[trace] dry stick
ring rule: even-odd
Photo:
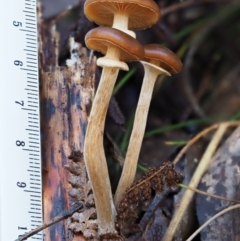
[[[202,137],[209,133],[210,132],[218,128],[219,126],[219,124],[215,124],[205,129],[190,140],[188,142],[181,150],[176,157],[173,162],[174,164],[175,165],[176,165],[186,151],[195,143]]]
[[[199,116],[203,117],[204,113],[200,106],[195,97],[195,95],[190,82],[190,71],[193,62],[193,58],[207,36],[211,33],[213,29],[220,25],[220,23],[222,23],[225,18],[217,17],[212,20],[208,25],[200,29],[193,37],[191,41],[191,44],[187,52],[183,69],[182,74],[182,85],[184,86],[184,90],[186,97],[194,112]]]
[[[73,213],[74,213],[79,210],[83,207],[83,204],[81,203],[74,203],[69,209],[65,210],[55,217],[48,222],[43,224],[44,225],[39,226],[35,229],[23,235],[19,238],[14,241],[21,241],[25,240],[30,237],[47,228],[54,224],[67,218],[73,215]]]
[[[107,145],[112,145],[112,147],[108,147],[108,148],[111,153],[111,157],[112,155],[113,159],[117,161],[121,167],[123,166],[124,162],[124,158],[125,158],[120,150],[118,146],[109,134],[107,132],[105,133],[106,139],[105,137],[104,142],[108,142],[110,143]]]
[[[150,204],[147,210],[143,216],[139,224],[142,230],[146,230],[146,228],[148,224],[149,223],[151,218],[159,206],[160,204],[171,192],[176,191],[176,189],[179,187],[173,187],[165,185],[164,190],[162,193],[156,193],[155,197],[154,198]],[[179,182],[182,182],[184,178],[179,172],[178,175]]]
[[[73,8],[72,4],[71,6],[70,4],[68,7],[52,19],[50,21],[50,25],[54,25],[60,20],[68,14]]]
[[[240,121],[236,121],[232,122],[224,122],[215,124],[205,129],[190,140],[182,149],[178,154],[174,160],[173,163],[176,165],[183,155],[188,149],[202,137],[209,133],[210,132],[218,128],[219,126],[220,125],[224,123],[228,123],[228,127],[236,126],[240,125]]]
[[[183,184],[178,184],[179,187],[183,188],[188,189],[195,192],[200,194],[206,196],[222,200],[235,203],[240,203],[240,200],[233,199],[224,197],[222,196],[216,195],[206,192],[202,191],[198,189],[187,186]]]
[[[163,192],[161,193],[157,193],[152,201],[140,222],[139,225],[143,231],[145,230],[147,226],[150,221],[151,217],[152,217],[156,210],[159,206],[160,203],[165,199],[167,195],[171,193],[172,189],[171,187],[165,187]]]
[[[215,62],[211,62],[206,68],[206,70],[204,71],[200,86],[199,87],[195,94],[196,100],[197,101],[199,102],[203,96],[210,87],[211,78],[211,74],[213,71],[214,67],[216,64]],[[181,118],[185,120],[186,119],[188,118],[192,111],[192,107],[190,105],[183,113],[181,116]]]
[[[195,238],[197,234],[201,232],[201,230],[202,230],[211,222],[215,219],[224,214],[227,212],[228,212],[235,209],[240,208],[240,204],[236,204],[238,205],[231,206],[223,210],[215,215],[207,221],[198,229],[185,241],[189,241],[193,240],[194,236]]]
[[[195,1],[197,0],[188,0],[190,1],[186,1],[182,2],[172,5],[169,7],[164,8],[161,12],[162,17],[163,16],[173,12],[175,12],[179,10],[187,7],[197,2]]]
[[[230,123],[223,123],[221,124],[220,124],[218,129],[215,134],[212,140],[208,146],[196,170],[189,184],[189,186],[195,188],[198,184],[200,181],[202,176],[206,170],[209,165],[211,158],[216,150],[219,143],[227,128],[229,124]],[[163,241],[171,241],[173,238],[179,224],[194,194],[195,193],[190,190],[186,190],[186,191],[180,203],[179,207],[176,211],[172,219],[167,231],[164,236]]]
[[[204,0],[200,1],[192,0],[188,0],[190,1],[186,1],[182,2],[172,5],[169,7],[164,8],[161,12],[161,16],[163,17],[163,16],[173,12],[177,11],[181,9],[186,8],[191,5],[194,4],[198,4],[202,2],[219,2],[219,0]]]
[[[198,50],[208,35],[211,34],[212,30],[218,26],[224,21],[226,21],[226,16],[228,16],[228,14],[224,16],[219,16],[215,18],[206,25],[206,24],[195,34],[191,40],[191,44],[187,52],[182,73],[182,86],[184,87],[184,91],[187,99],[193,110],[199,116],[204,116],[204,113],[200,106],[195,97],[195,95],[190,82],[190,71],[193,61],[193,59]],[[228,12],[231,8],[231,11],[235,8],[234,4],[229,8]]]
[[[145,232],[146,228],[150,221],[157,208],[158,208],[160,204],[166,197],[168,195],[171,193],[172,189],[171,187],[165,187],[163,192],[159,193],[157,193],[152,201],[149,206],[147,210],[143,216],[139,224],[140,232],[134,235],[130,238],[133,238],[133,240],[139,240],[141,237],[143,232]]]

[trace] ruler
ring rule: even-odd
[[[42,198],[41,165],[40,132],[38,66],[38,56],[36,0],[0,0],[0,29],[1,33],[0,42],[0,241],[13,241],[25,233],[33,229],[42,223]],[[27,240],[43,240],[42,233],[38,233]]]

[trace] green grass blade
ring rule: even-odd
[[[126,73],[126,74],[118,83],[115,87],[113,91],[113,95],[116,95],[117,93],[122,87],[133,75],[136,71],[138,69],[134,68],[132,69]]]

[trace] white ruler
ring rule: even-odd
[[[33,229],[42,223],[42,194],[41,171],[40,129],[39,104],[38,63],[37,30],[36,0],[0,0],[0,107],[0,241],[13,241],[23,234]],[[27,240],[43,240],[42,233],[38,233]]]

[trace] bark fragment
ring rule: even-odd
[[[69,182],[75,187],[78,186],[74,177],[71,177],[70,172],[63,167],[68,163],[68,157],[74,149],[82,154],[87,123],[88,114],[90,109],[94,93],[95,63],[95,58],[88,58],[86,49],[83,48],[72,39],[70,39],[70,47],[71,59],[67,62],[68,66],[58,66],[58,44],[59,38],[53,27],[45,26],[40,21],[39,26],[40,38],[39,36],[40,48],[40,62],[41,66],[40,75],[41,121],[42,143],[43,177],[43,200],[44,220],[45,222],[54,217],[63,210],[69,208],[73,201],[67,193],[73,191]],[[68,222],[61,222],[45,230],[45,241],[69,240],[73,235],[69,235],[68,228]],[[74,166],[70,162],[69,169],[74,169]],[[75,170],[76,175],[79,170]]]

